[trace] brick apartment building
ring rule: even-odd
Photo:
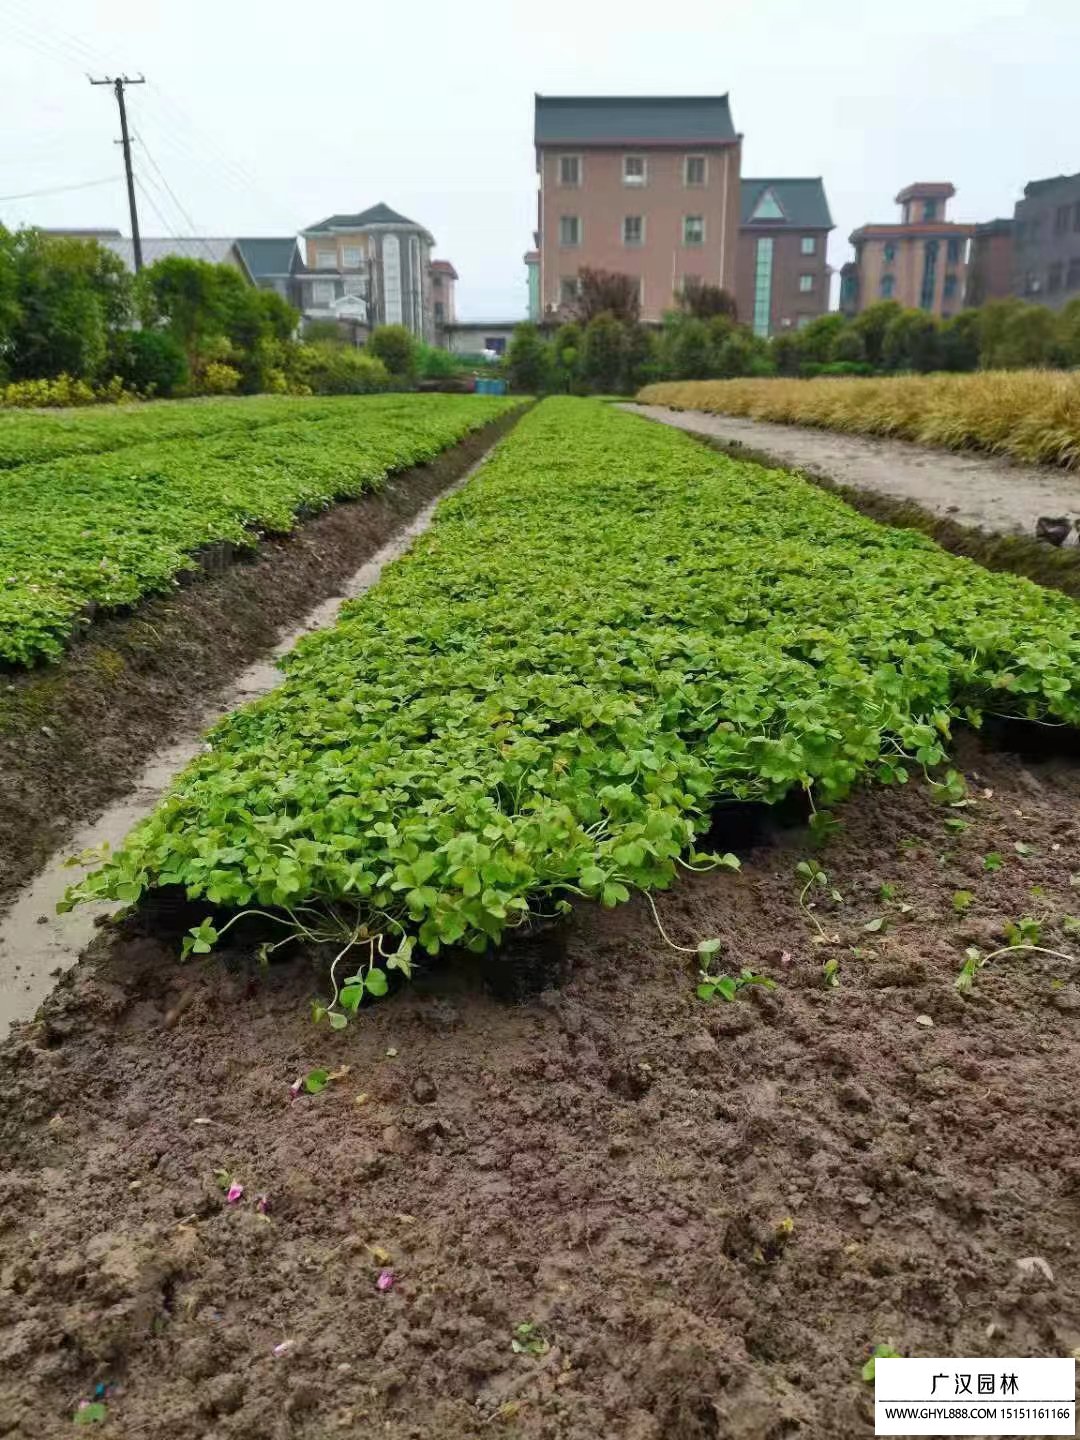
[[[1014,221],[1008,218],[999,218],[975,225],[969,253],[964,303],[969,307],[976,307],[990,301],[1009,297],[1013,292],[1014,252]]]
[[[1016,204],[1014,215],[1013,293],[1058,310],[1080,294],[1080,173],[1033,181],[1025,186],[1023,199]]]
[[[693,278],[735,291],[740,198],[741,138],[734,129],[727,97],[557,97],[535,96],[535,143],[539,188],[537,246],[539,253],[539,308],[542,317],[553,316],[576,295],[578,270],[587,266],[634,275],[640,283],[642,319],[656,323],[672,307],[686,280]]]
[[[855,261],[844,266],[842,274],[841,310],[852,315],[879,299],[894,299],[906,307],[921,308],[944,319],[956,313],[964,305],[969,243],[975,232],[975,225],[952,222],[946,218],[947,203],[956,193],[951,183],[925,182],[909,185],[895,197],[902,210],[900,223],[865,224],[849,236],[855,251]]]
[[[767,336],[799,328],[829,309],[829,271],[826,255],[828,236],[833,226],[821,177],[742,179],[735,293],[739,320],[751,325],[756,335]]]

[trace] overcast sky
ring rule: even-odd
[[[1009,214],[1027,179],[1080,170],[1079,0],[905,0],[895,4],[853,0],[649,0],[487,0],[469,5],[430,1],[322,0],[316,5],[214,0],[161,4],[149,0],[0,0],[0,197],[104,181],[64,193],[0,201],[4,224],[113,225],[129,232],[114,99],[108,88],[90,88],[84,72],[146,74],[147,85],[129,91],[144,234],[289,234],[334,212],[357,211],[381,200],[427,226],[460,273],[459,312],[464,319],[519,316],[525,310],[524,254],[535,223],[532,93],[730,94],[734,122],[744,137],[743,175],[823,175],[835,225],[828,258],[837,268],[848,256],[847,234],[863,221],[893,219],[895,191],[913,180],[951,180],[958,188],[952,216],[971,221]]]

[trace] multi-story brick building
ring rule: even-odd
[[[359,213],[333,215],[300,232],[306,248],[305,263],[295,276],[304,319],[336,320],[350,329],[358,341],[377,324],[403,324],[420,339],[433,343],[437,337],[436,301],[453,312],[453,285],[458,276],[449,262],[431,260],[434,239],[427,229],[381,203]],[[441,281],[437,288],[434,283],[436,273]]]
[[[833,226],[821,177],[742,179],[735,296],[739,321],[752,325],[755,335],[766,336],[801,327],[829,309],[829,270],[826,252],[829,233]]]
[[[1080,294],[1080,173],[1034,181],[1025,186],[1024,197],[1015,207],[1014,220],[1013,293],[1057,310]]]
[[[739,213],[741,138],[734,130],[727,97],[557,97],[535,96],[535,141],[539,188],[538,232],[540,315],[553,316],[576,295],[578,271],[585,266],[637,276],[640,285],[642,319],[656,322],[672,307],[688,278],[719,285],[734,293]]]
[[[918,307],[947,319],[964,304],[968,246],[976,226],[949,221],[946,217],[947,202],[955,195],[955,187],[945,182],[923,182],[908,186],[895,197],[903,212],[900,223],[866,224],[849,236],[855,251],[854,270],[844,267],[841,307],[847,313],[856,313],[879,299],[895,299],[906,307]]]
[[[967,307],[976,307],[990,301],[1009,297],[1013,293],[1014,273],[1014,221],[1008,218],[1000,218],[976,224],[969,252],[964,302]]]

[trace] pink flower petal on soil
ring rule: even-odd
[[[389,1269],[383,1269],[380,1273],[376,1281],[377,1289],[382,1292],[388,1291],[393,1288],[395,1281],[395,1276],[393,1271]]]
[[[237,1182],[233,1181],[230,1185],[226,1195],[226,1200],[228,1204],[235,1205],[242,1197],[244,1193],[244,1186]]]
[[[285,1354],[292,1346],[294,1342],[291,1340],[286,1340],[276,1345],[272,1348],[272,1353],[274,1357],[279,1357]]]
[[[261,1214],[268,1214],[270,1207],[270,1203],[268,1197],[264,1195],[257,1196],[255,1205],[256,1211]]]

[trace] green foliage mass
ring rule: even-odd
[[[257,543],[256,527],[288,532],[300,507],[315,507],[380,486],[389,472],[429,459],[514,403],[484,396],[398,396],[326,401],[295,399],[211,402],[62,417],[22,414],[0,417],[0,660],[18,663],[57,657],[86,605],[118,606],[171,585],[177,574],[194,566],[193,552],[218,540],[249,548]]]
[[[987,572],[911,532],[879,526],[797,476],[720,456],[685,436],[590,400],[546,400],[520,423],[473,482],[441,506],[432,529],[329,629],[302,642],[285,661],[286,684],[225,720],[152,817],[137,827],[108,864],[71,892],[70,902],[106,896],[129,902],[156,886],[177,885],[217,906],[320,907],[346,931],[364,923],[392,944],[485,946],[519,923],[583,893],[615,906],[636,888],[666,888],[721,797],[772,800],[801,785],[827,804],[863,777],[903,780],[908,765],[939,765],[956,714],[978,721],[980,708],[1080,722],[1080,606],[1023,580]]]

